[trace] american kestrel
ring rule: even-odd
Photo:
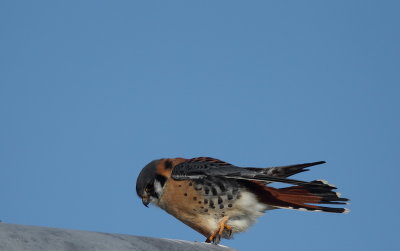
[[[280,208],[307,211],[318,211],[336,213],[345,213],[349,211],[345,208],[327,207],[313,204],[346,204],[347,198],[339,198],[340,194],[333,191],[336,187],[322,180],[316,180],[308,182],[291,179],[286,177],[302,172],[308,171],[307,167],[326,163],[322,161],[309,163],[266,168],[240,167],[210,157],[199,157],[190,159],[180,158],[166,158],[152,161],[144,167],[137,178],[136,189],[138,195],[146,207],[151,203],[155,204],[206,237],[206,242],[219,243],[221,238],[231,238],[234,233],[243,232],[252,225],[259,216],[263,215],[265,211]],[[274,188],[267,185],[273,182],[287,183],[293,185],[285,188]]]

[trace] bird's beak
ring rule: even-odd
[[[150,197],[143,197],[142,200],[143,205],[147,207],[148,207],[148,205],[150,202]]]

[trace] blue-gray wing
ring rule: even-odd
[[[175,166],[170,177],[177,180],[191,180],[202,179],[208,177],[220,177],[229,179],[246,180],[259,181],[265,183],[278,182],[299,185],[306,185],[311,183],[307,182],[285,178],[291,175],[302,172],[307,171],[306,168],[312,166],[324,163],[323,161],[317,162],[293,165],[288,166],[265,168],[242,168],[217,159],[205,157],[200,157],[188,160]],[[319,185],[319,183],[313,183],[314,184]]]

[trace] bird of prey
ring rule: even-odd
[[[280,208],[307,211],[317,211],[335,213],[347,213],[348,209],[337,207],[331,207],[321,206],[321,204],[339,205],[346,204],[347,198],[340,198],[340,194],[333,191],[337,188],[323,180],[316,180],[308,182],[286,178],[301,172],[308,171],[308,167],[325,163],[324,161],[284,166],[264,168],[244,167],[239,167],[217,159],[206,157],[198,157],[193,159],[177,158],[166,158],[152,161],[144,167],[137,178],[136,191],[145,206],[151,203],[156,205],[206,237],[206,242],[219,243],[222,238],[230,238],[236,233],[243,232],[253,224],[259,216],[263,215],[265,211]],[[273,182],[278,182],[293,185],[285,188],[275,188],[268,185]]]

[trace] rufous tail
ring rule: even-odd
[[[346,213],[350,211],[346,208],[328,207],[322,206],[317,204],[339,205],[348,204],[349,199],[345,198],[340,198],[340,194],[333,191],[336,187],[327,183],[326,181],[320,180],[314,180],[305,185],[294,186],[283,188],[276,188],[270,187],[260,184],[263,188],[263,192],[258,192],[257,195],[262,202],[274,207],[307,211],[318,211],[336,213]]]

